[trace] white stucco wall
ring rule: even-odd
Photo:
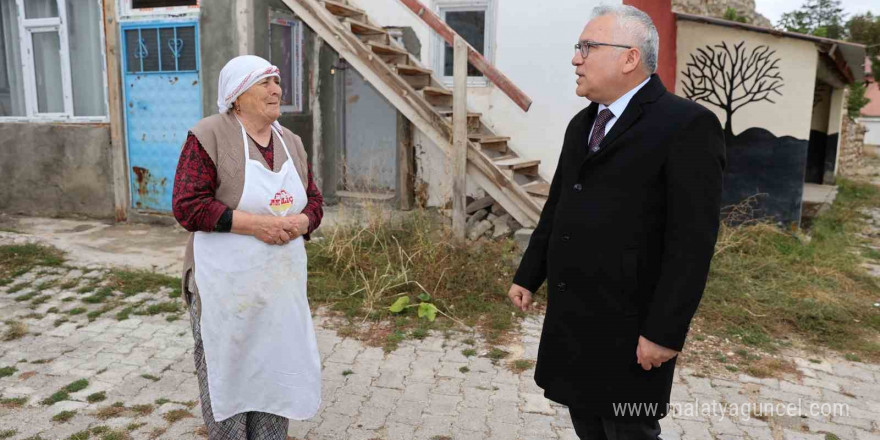
[[[779,73],[783,79],[782,96],[772,94],[771,98],[775,103],[763,101],[749,104],[735,113],[732,119],[733,134],[737,135],[750,127],[763,127],[779,137],[790,136],[804,140],[809,139],[812,117],[814,92],[818,59],[816,46],[811,42],[761,33],[683,20],[677,22],[677,72],[687,70],[691,54],[706,46],[719,44],[724,40],[732,50],[732,45],[744,41],[747,54],[751,54],[751,50],[760,45],[765,45],[776,51],[774,57],[779,59]],[[831,101],[838,107],[831,107],[828,116],[838,116],[835,132],[839,131],[839,115],[840,97],[832,92]],[[719,107],[699,101],[714,112],[724,125],[726,118],[725,112]],[[684,75],[677,73],[676,94],[684,96],[683,85]]]
[[[880,117],[863,117],[859,120],[865,126],[867,130],[865,134],[864,140],[864,144],[869,145],[880,146]]]
[[[589,18],[592,8],[600,4],[620,4],[621,0],[554,0],[552,6],[538,7],[533,0],[494,0],[495,22],[494,57],[491,61],[534,101],[528,113],[524,112],[501,91],[491,84],[484,87],[469,87],[469,110],[483,113],[483,121],[498,134],[512,138],[509,146],[521,156],[541,160],[540,174],[549,181],[554,173],[560,151],[565,129],[571,117],[590,103],[576,96],[574,68],[570,63],[578,37]],[[435,33],[417,16],[397,0],[352,0],[354,4],[365,10],[372,20],[381,26],[408,26],[413,28],[422,44],[421,58],[427,67],[432,68],[431,62],[434,50],[443,50],[434,37]],[[420,176],[436,188],[442,187],[439,181],[449,179],[443,167],[427,165],[420,170],[425,172]],[[421,0],[427,7],[436,8],[432,0]],[[426,152],[423,157],[433,160],[435,155]],[[443,198],[432,193],[430,199]]]

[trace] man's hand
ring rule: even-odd
[[[532,295],[530,291],[516,284],[512,284],[508,292],[508,296],[515,306],[525,313],[532,302]]]
[[[659,345],[640,335],[636,352],[637,358],[637,362],[641,365],[643,369],[647,371],[653,368],[661,367],[661,364],[673,358],[680,353],[676,351]]]

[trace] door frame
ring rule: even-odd
[[[158,19],[119,22],[118,30],[119,52],[119,71],[122,88],[121,101],[123,121],[123,141],[125,153],[125,168],[124,173],[127,187],[128,197],[127,212],[132,213],[170,215],[170,213],[136,207],[134,201],[134,192],[132,188],[132,176],[129,137],[129,123],[127,102],[128,102],[128,89],[125,82],[128,62],[125,35],[126,30],[146,28],[176,27],[180,26],[193,25],[196,52],[195,61],[195,71],[199,77],[199,97],[198,101],[200,112],[202,108],[203,96],[201,61],[200,26],[198,18],[186,17],[175,19]],[[151,73],[160,74],[164,72],[160,71]],[[159,65],[161,69],[161,58]]]

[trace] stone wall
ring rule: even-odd
[[[849,118],[850,117],[844,115],[841,130],[841,134],[838,164],[838,175],[847,176],[853,175],[862,165],[865,153],[864,148],[864,139],[866,131],[866,127],[862,124]]]
[[[765,27],[772,27],[772,23],[767,18],[756,12],[754,0],[672,0],[673,11],[720,18],[723,18],[725,11],[730,7],[736,9],[740,15],[746,18],[750,24]]]

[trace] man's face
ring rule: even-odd
[[[590,48],[588,56],[585,60],[579,51],[575,51],[572,61],[577,77],[576,95],[584,97],[592,101],[610,105],[605,100],[614,95],[617,83],[620,79],[622,51],[616,48],[607,46],[595,46]],[[608,15],[595,18],[588,23],[578,38],[578,42],[589,41],[605,43],[623,44],[624,42],[614,41],[614,28],[616,19],[612,16]]]

